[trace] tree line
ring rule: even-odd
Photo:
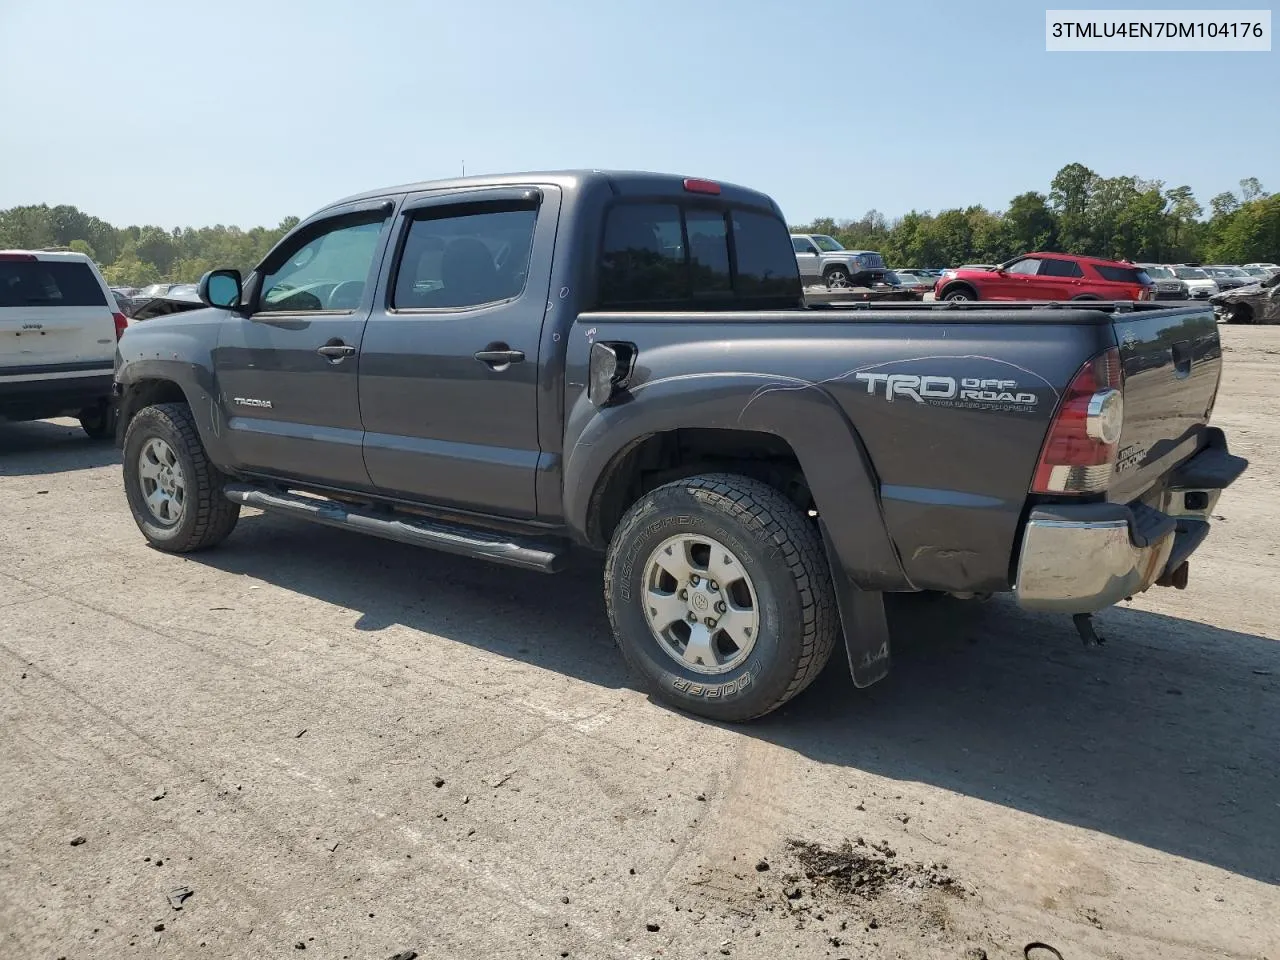
[[[1166,187],[1162,181],[1129,176],[1103,177],[1079,162],[1059,169],[1045,193],[1030,191],[1014,197],[1004,211],[993,211],[977,205],[934,213],[914,211],[891,221],[874,209],[858,220],[823,218],[792,228],[796,232],[830,234],[849,248],[878,250],[895,266],[952,266],[964,263],[998,263],[1029,251],[1057,251],[1145,262],[1197,262],[1220,263],[1280,262],[1280,195],[1269,195],[1255,178],[1242,179],[1239,192],[1222,192],[1209,201],[1208,217],[1188,186]],[[167,229],[156,226],[116,227],[73,206],[41,204],[0,210],[0,249],[69,248],[93,257],[111,286],[141,286],[156,282],[193,282],[214,267],[236,267],[247,273],[299,219],[288,216],[274,228],[225,226]]]
[[[1163,181],[1127,176],[1103,177],[1080,162],[1061,167],[1045,193],[1030,191],[1014,197],[1003,212],[977,205],[934,213],[914,211],[891,221],[874,209],[857,220],[823,218],[792,228],[793,232],[829,234],[849,249],[879,250],[891,265],[906,267],[938,267],[972,263],[1000,263],[1025,252],[1053,251],[1141,262],[1170,263],[1192,262],[1219,263],[1280,262],[1280,195],[1269,195],[1255,177],[1241,180],[1239,192],[1222,192],[1210,200],[1208,217],[1189,186],[1166,187]]]
[[[219,267],[236,267],[246,272],[253,268],[280,238],[298,223],[297,217],[284,218],[275,228],[257,227],[246,230],[233,226],[192,227],[168,229],[156,226],[116,227],[73,206],[45,204],[13,207],[0,212],[0,249],[70,249],[85,253],[98,263],[109,285],[139,287],[158,282],[196,282],[206,271]]]

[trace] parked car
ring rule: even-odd
[[[1209,265],[1202,268],[1216,283],[1220,291],[1225,291],[1241,287],[1249,286],[1256,283],[1256,279],[1239,267],[1220,265]]]
[[[954,301],[983,300],[1154,300],[1155,284],[1139,266],[1129,263],[1058,253],[1037,253],[1022,256],[992,269],[963,267],[947,273],[936,282],[935,299]]]
[[[1258,265],[1250,265],[1241,268],[1257,281],[1265,280],[1280,273],[1280,268],[1274,268]]]
[[[164,295],[152,298],[142,303],[134,312],[130,318],[135,322],[140,322],[158,317],[200,308],[204,306],[198,295],[198,285],[188,284],[176,284],[171,286]]]
[[[330,205],[293,228],[248,277],[218,269],[200,281],[203,309],[132,325],[120,342],[118,376],[124,492],[141,534],[158,549],[185,554],[227,539],[243,506],[538,571],[558,570],[575,547],[603,553],[605,604],[620,650],[655,696],[694,713],[732,722],[764,715],[815,680],[842,633],[855,682],[865,687],[886,675],[891,654],[882,594],[895,591],[1012,592],[1024,608],[1073,615],[1088,638],[1088,614],[1158,584],[1184,585],[1187,558],[1203,539],[1220,493],[1246,466],[1207,423],[1222,372],[1218,325],[1210,308],[925,304],[807,309],[784,218],[768,196],[737,186],[668,175],[586,172],[472,178],[374,190]]]
[[[1169,265],[1175,276],[1187,286],[1189,299],[1206,299],[1219,292],[1219,286],[1207,272],[1199,266],[1177,265]]]
[[[1280,271],[1280,264],[1268,262],[1256,262],[1242,265],[1245,269],[1252,268],[1261,268],[1276,271]]]
[[[1224,291],[1211,297],[1210,301],[1221,319],[1228,323],[1280,323],[1280,271],[1259,283]]]
[[[85,433],[94,438],[106,437],[112,430],[111,405],[112,376],[116,342],[128,324],[92,259],[81,253],[17,250],[0,251],[0,418],[17,421],[34,420],[68,415],[77,417]]]
[[[919,268],[894,268],[891,272],[897,275],[901,280],[905,281],[909,280],[925,284],[931,288],[937,277],[929,271]]]
[[[827,235],[805,234],[791,234],[791,241],[802,279],[805,284],[823,282],[828,288],[842,288],[852,286],[871,286],[885,282],[884,275],[887,269],[882,256],[878,252],[861,250],[847,250],[835,239]]]
[[[934,279],[908,271],[889,270],[885,273],[886,282],[893,286],[908,290],[924,293],[932,289],[934,283]]]
[[[1156,287],[1155,298],[1161,300],[1185,300],[1189,298],[1188,289],[1185,283],[1177,278],[1172,269],[1161,264],[1138,264],[1152,279]]]

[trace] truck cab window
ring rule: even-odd
[[[393,308],[401,310],[475,307],[519,297],[525,287],[537,214],[533,206],[495,210],[488,206],[449,216],[415,219],[410,225],[396,273]]]
[[[733,235],[736,259],[735,294],[740,297],[758,298],[762,297],[799,298],[801,294],[801,285],[794,256],[788,253],[786,243],[789,235],[784,224],[775,217],[743,209],[732,211]]]
[[[729,261],[728,236],[724,213],[717,210],[690,209],[686,213],[686,226],[688,237],[693,294],[695,298],[728,294],[731,289],[731,279]]]
[[[385,218],[356,224],[344,218],[330,229],[306,239],[288,253],[283,262],[264,276],[258,307],[259,312],[278,312],[353,311],[361,304]]]
[[[600,266],[600,302],[611,305],[676,301],[689,298],[688,272],[683,249],[677,239],[683,234],[678,206],[663,204],[622,204],[611,210],[606,221],[603,251]]]

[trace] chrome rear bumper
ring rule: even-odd
[[[1014,593],[1020,606],[1030,610],[1073,614],[1095,612],[1148,589],[1155,583],[1185,584],[1184,564],[1210,531],[1208,519],[1223,489],[1236,479],[1248,465],[1246,460],[1229,454],[1221,430],[1210,429],[1209,444],[1175,471],[1158,505],[1098,503],[1034,508],[1024,529]]]

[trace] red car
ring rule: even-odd
[[[933,288],[937,300],[1032,300],[1055,301],[1082,300],[1155,300],[1155,284],[1143,269],[1131,263],[1057,253],[1035,253],[1024,255],[994,268],[963,268],[945,271]]]

